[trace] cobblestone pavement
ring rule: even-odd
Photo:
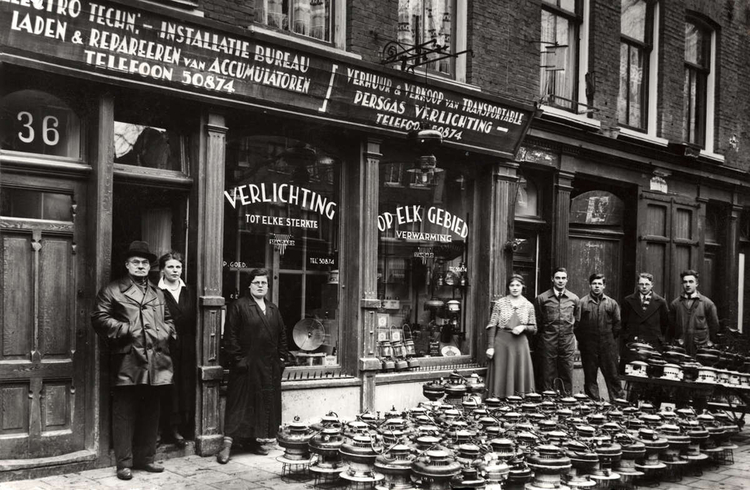
[[[182,489],[211,490],[273,490],[277,489],[300,490],[314,489],[313,481],[292,481],[282,475],[282,464],[276,460],[283,452],[276,447],[268,456],[259,456],[245,453],[233,454],[229,464],[219,465],[213,457],[188,456],[160,461],[166,467],[163,473],[148,473],[135,470],[133,479],[129,481],[117,480],[114,467],[103,468],[37,479],[0,483],[0,490],[41,490],[64,489],[96,490],[113,488],[146,490],[159,489],[178,490]],[[734,452],[734,463],[706,468],[700,476],[684,476],[677,482],[660,482],[655,488],[662,490],[684,490],[701,489],[724,490],[750,490],[750,435],[746,429],[734,439],[739,446]]]

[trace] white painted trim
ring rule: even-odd
[[[743,332],[743,325],[742,320],[744,313],[744,287],[746,268],[746,257],[745,253],[739,253],[738,262],[738,288],[737,292],[738,308],[737,322],[736,326],[740,332]]]
[[[271,29],[266,28],[256,24],[247,26],[247,30],[252,33],[261,33],[270,37],[295,43],[324,52],[336,54],[358,60],[362,59],[361,55],[331,46],[315,39],[291,35]]]
[[[645,133],[638,131],[625,127],[620,126],[620,136],[624,136],[641,141],[654,144],[665,147],[668,145],[668,140],[664,138],[658,137],[649,133]]]
[[[590,20],[591,0],[583,0],[583,20],[580,27],[578,53],[579,57],[578,70],[578,94],[577,99],[579,103],[586,103],[587,101],[585,92],[586,88],[585,81],[585,76],[589,69],[590,30]]]
[[[563,120],[568,122],[572,122],[590,128],[597,129],[601,128],[601,121],[592,118],[588,118],[585,114],[576,114],[570,111],[551,106],[543,105],[540,107],[544,110],[542,117],[548,116],[551,119]]]
[[[716,65],[717,35],[716,31],[712,29],[711,34],[710,57],[710,72],[707,79],[706,98],[705,145],[705,152],[710,154],[714,152],[714,146],[715,128],[714,124],[715,106]]]
[[[460,52],[467,49],[467,37],[468,13],[467,0],[456,0],[455,25],[456,29],[455,34],[455,52]],[[466,53],[456,57],[454,66],[455,74],[455,81],[461,83],[466,83],[467,67],[467,59],[470,53]]]
[[[658,64],[660,45],[659,29],[660,13],[660,5],[657,1],[653,8],[652,48],[651,55],[649,59],[649,78],[647,116],[647,134],[652,137],[656,138],[658,129],[658,93],[659,71],[659,62]]]
[[[288,41],[303,45],[307,47],[312,47],[325,52],[346,56],[354,59],[361,60],[363,56],[346,51],[346,0],[332,0],[334,12],[332,22],[331,45],[321,40],[315,38],[296,35],[265,27],[259,23],[252,23],[246,27],[248,31],[253,32],[261,33],[270,37]]]
[[[712,160],[718,163],[724,163],[725,161],[725,156],[720,154],[701,149],[700,152],[700,156],[710,160]]]

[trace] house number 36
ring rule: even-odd
[[[58,130],[59,122],[58,118],[54,116],[45,116],[42,120],[41,134],[44,144],[51,146],[57,145],[60,140],[60,134]],[[22,130],[17,134],[21,142],[28,144],[34,142],[36,136],[34,116],[30,112],[22,111],[17,114],[17,119],[21,122]]]

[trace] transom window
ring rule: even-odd
[[[650,22],[650,8],[645,0],[621,0],[621,33],[620,56],[620,87],[618,99],[618,123],[638,129],[645,130],[646,126],[648,82],[648,60],[651,49]]]
[[[580,9],[578,0],[544,0],[542,4],[541,23],[541,52],[540,93],[545,103],[570,110],[577,110],[576,98],[577,90],[577,74],[579,27],[581,22]]]
[[[683,136],[687,142],[703,147],[706,145],[706,133],[709,78],[711,74],[711,49],[712,31],[696,20],[688,20],[685,24],[685,70],[684,93],[684,115]]]

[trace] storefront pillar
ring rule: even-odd
[[[742,319],[739,318],[739,300],[737,292],[739,289],[738,261],[739,253],[739,224],[743,209],[741,205],[733,204],[728,213],[728,218],[726,236],[726,259],[723,264],[724,270],[724,278],[722,295],[726,302],[724,306],[725,310],[724,318],[726,318],[726,327],[737,328],[741,328]]]
[[[556,176],[555,193],[554,213],[553,232],[553,265],[552,263],[553,270],[559,267],[568,267],[568,246],[569,234],[570,212],[571,192],[573,189],[572,182],[574,177],[574,173],[560,170]],[[567,157],[563,154],[563,160]]]
[[[209,114],[202,120],[202,129],[205,138],[201,138],[200,156],[195,174],[196,194],[193,200],[196,218],[195,240],[190,242],[200,244],[196,251],[196,284],[199,312],[196,328],[198,376],[196,418],[195,416],[196,436],[195,452],[203,457],[219,450],[222,441],[220,391],[223,369],[219,361],[222,310],[224,303],[222,292],[222,262],[223,206],[225,143],[227,129],[222,115]]]
[[[496,163],[493,169],[494,197],[495,227],[495,237],[493,241],[497,244],[496,264],[493,268],[492,293],[493,300],[505,295],[505,283],[512,272],[514,215],[515,203],[518,190],[518,163],[504,161]]]
[[[114,109],[114,98],[110,93],[100,96],[98,107],[91,134],[96,134],[97,138],[92,138],[90,152],[92,156],[92,179],[88,189],[88,220],[91,240],[88,244],[90,278],[94,286],[90,290],[92,296],[110,281],[112,260],[113,175]],[[86,410],[96,422],[91,424],[92,432],[86,435],[86,447],[99,451],[106,455],[110,446],[110,431],[109,362],[101,362],[102,351],[107,358],[106,344],[97,337],[96,347],[92,350],[94,371],[89,374],[93,395],[90,402],[86,406]]]
[[[376,333],[377,325],[377,311],[382,305],[377,296],[378,208],[379,166],[382,155],[380,151],[381,140],[368,138],[362,152],[362,170],[359,181],[361,200],[361,218],[359,230],[360,283],[361,287],[360,312],[362,340],[359,344],[363,346],[363,350],[360,354],[360,363],[359,367],[362,377],[361,410],[372,410],[375,406],[375,375],[382,367],[377,355]]]
[[[477,241],[480,245],[474,256],[478,257],[477,263],[472,265],[472,269],[478,271],[485,270],[489,264],[489,272],[485,283],[484,274],[477,274],[477,281],[475,285],[475,294],[477,298],[477,322],[486,323],[493,302],[505,294],[505,283],[512,271],[512,262],[513,254],[512,247],[515,203],[518,186],[518,163],[501,160],[492,166],[492,179],[487,179],[487,185],[479,189],[477,206],[480,219]],[[478,341],[477,357],[480,362],[485,362],[485,350],[482,346],[487,346],[486,329],[477,329]],[[486,222],[482,216],[488,217]]]

